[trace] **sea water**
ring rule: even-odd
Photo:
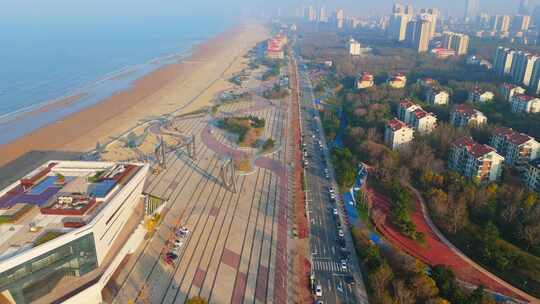
[[[191,48],[225,30],[234,22],[232,18],[199,15],[177,18],[172,15],[164,16],[146,16],[139,18],[107,18],[103,21],[79,22],[75,19],[44,23],[31,22],[23,23],[14,22],[0,26],[0,144],[8,143],[45,125],[56,121],[102,100],[117,91],[126,89],[138,78],[168,63],[178,62],[179,58],[188,55]],[[84,96],[65,106],[52,107],[51,111],[35,111],[45,106],[70,96]]]

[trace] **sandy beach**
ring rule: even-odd
[[[137,125],[140,121],[172,112],[180,108],[182,112],[186,113],[208,105],[215,95],[231,86],[226,80],[244,67],[243,55],[257,43],[267,38],[269,34],[266,28],[258,24],[244,24],[224,32],[194,48],[191,56],[179,64],[167,65],[139,79],[128,89],[117,93],[97,104],[39,129],[8,144],[0,145],[0,167],[31,151],[87,151],[93,149],[97,142],[106,143]]]

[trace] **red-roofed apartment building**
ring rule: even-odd
[[[374,86],[374,78],[373,74],[364,72],[359,78],[357,81],[357,89],[366,89]]]
[[[513,96],[517,94],[523,94],[525,93],[525,89],[521,87],[514,84],[506,83],[505,83],[501,85],[500,89],[500,93],[504,98],[506,101],[511,102]]]
[[[422,134],[430,133],[437,125],[437,119],[433,113],[429,113],[424,110],[419,106],[415,104],[409,100],[403,100],[398,106],[397,114],[399,119],[411,126],[417,131]]]
[[[483,125],[487,123],[487,117],[481,112],[468,105],[464,104],[459,104],[461,105],[456,106],[451,114],[450,121],[452,125],[456,127],[479,126]]]
[[[540,157],[540,144],[532,137],[526,134],[517,132],[509,128],[502,127],[495,129],[491,138],[490,145],[495,148],[498,152],[505,157],[506,164],[510,166],[523,167],[532,160]]]
[[[408,126],[408,125],[396,118],[394,118],[387,122],[385,133],[385,144],[391,148],[392,150],[396,150],[409,143],[414,139],[414,130]]]
[[[536,113],[540,112],[540,99],[530,96],[522,94],[515,94],[511,100],[511,104],[512,112],[517,113]]]
[[[498,154],[495,149],[489,146],[476,143],[471,137],[461,137],[453,143],[451,148],[448,167],[452,170],[454,170],[467,177],[477,179],[481,182],[489,182],[496,181],[501,177],[504,161],[504,157]]]
[[[404,75],[400,73],[399,73],[392,76],[388,79],[388,83],[390,86],[391,87],[397,89],[404,88],[406,85],[407,81],[407,77]]]
[[[492,101],[494,97],[494,93],[484,90],[477,88],[469,92],[468,98],[468,102],[475,103],[483,103],[490,102]]]

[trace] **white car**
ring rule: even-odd
[[[340,229],[338,230],[338,234],[340,237],[344,237],[344,233],[342,229]]]
[[[315,289],[315,293],[317,297],[322,297],[322,289],[321,285],[317,285]]]
[[[338,211],[337,208],[333,208],[333,213],[334,215],[338,215]]]
[[[347,261],[345,260],[341,260],[341,269],[345,271],[348,269],[347,265]]]

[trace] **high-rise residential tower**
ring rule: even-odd
[[[478,15],[479,7],[479,0],[466,0],[465,12],[464,17],[467,20],[471,20],[477,16]]]
[[[411,15],[403,14],[394,14],[390,17],[390,21],[388,29],[388,35],[390,39],[401,42],[406,39],[407,27],[409,22],[411,21],[412,17]]]
[[[499,77],[503,77],[510,74],[512,65],[514,59],[515,51],[504,47],[499,47],[496,51],[494,61],[494,70]]]
[[[518,10],[518,14],[524,15],[528,15],[530,12],[530,1],[528,0],[520,0],[520,2]]]
[[[429,50],[429,44],[431,40],[431,21],[419,19],[409,22],[407,30],[407,40],[411,45],[413,47],[419,52],[425,52]]]
[[[443,44],[443,48],[455,50],[457,56],[466,55],[468,51],[469,41],[469,37],[464,34],[456,33],[445,31],[443,34],[442,40]]]

